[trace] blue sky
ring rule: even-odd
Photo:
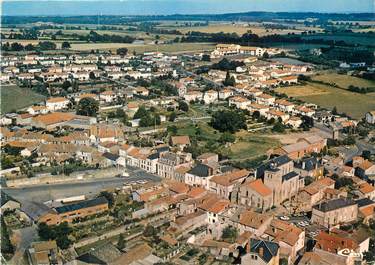
[[[337,12],[341,13],[350,12],[374,12],[374,0],[114,0],[98,1],[94,2],[86,0],[70,0],[66,1],[58,0],[4,0],[2,6],[2,11],[4,15],[77,15],[99,14],[97,13],[108,14],[122,15],[177,14],[218,13],[240,12],[253,11],[266,11],[313,12]]]

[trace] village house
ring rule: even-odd
[[[49,240],[51,241],[46,241],[32,242],[29,249],[26,250],[27,259],[31,265],[50,264],[60,264],[61,262],[59,259],[59,253],[57,245],[55,240]]]
[[[250,172],[244,169],[242,170],[237,170],[231,171],[226,173],[213,176],[209,181],[209,190],[214,193],[215,193],[221,197],[227,199],[231,199],[232,192],[234,187],[236,183],[241,183],[248,176]]]
[[[179,147],[178,148],[179,150],[183,150],[186,147],[191,145],[189,136],[171,136],[170,141],[171,146]]]
[[[27,109],[27,112],[32,115],[47,114],[49,111],[47,107],[45,106],[32,106]]]
[[[187,91],[189,92],[185,93],[183,97],[184,97],[185,101],[189,102],[198,100],[202,100],[203,98],[203,93],[199,91]]]
[[[203,99],[206,105],[207,104],[213,103],[218,100],[218,92],[214,90],[209,90],[204,93]]]
[[[266,117],[269,110],[269,106],[259,104],[255,103],[254,103],[247,105],[247,110],[252,114],[257,111],[257,113],[258,111],[260,116]]]
[[[367,112],[365,115],[365,119],[367,123],[371,124],[375,124],[375,111],[369,111],[371,112]]]
[[[331,253],[338,254],[343,250],[347,250],[362,254],[367,251],[368,251],[369,247],[369,240],[370,238],[366,230],[360,228],[351,232],[348,232],[334,228],[329,233],[321,231],[316,238],[316,244],[314,250],[326,251]]]
[[[299,160],[294,163],[294,170],[298,173],[299,173],[301,177],[310,177],[316,180],[321,178],[323,175],[324,168],[321,161],[318,158],[314,157],[310,157],[306,158],[303,158]]]
[[[356,204],[358,205],[358,216],[362,221],[364,224],[369,225],[370,221],[374,219],[375,217],[375,203],[374,201],[367,198],[364,198],[356,200]]]
[[[247,245],[246,250],[246,254],[241,257],[241,264],[244,265],[248,264],[265,265],[279,265],[279,245],[276,243],[259,239],[255,239],[251,238]]]
[[[299,114],[303,116],[305,116],[312,117],[315,113],[315,111],[310,108],[309,108],[305,106],[296,106],[294,109],[294,113]]]
[[[367,198],[371,200],[375,200],[375,187],[370,184],[366,182],[364,182],[358,186],[358,192],[361,198]]]
[[[303,188],[298,195],[298,201],[300,205],[301,209],[303,206],[304,210],[311,210],[312,206],[317,204],[319,202],[324,199],[325,195],[325,191],[328,189],[334,189],[334,187],[335,181],[327,177],[320,179]]]
[[[263,235],[267,228],[270,224],[272,220],[272,215],[271,215],[264,213],[258,213],[254,211],[245,210],[240,213],[238,221],[237,226],[240,232],[241,233],[242,233],[246,231],[253,233],[253,235],[258,236],[259,236]]]
[[[279,121],[280,119],[284,124],[289,118],[289,114],[285,113],[286,112],[279,111],[275,109],[271,109],[266,112],[266,118],[268,119],[272,119],[272,117],[275,121]]]
[[[233,90],[229,89],[222,89],[224,90],[220,90],[219,93],[219,98],[220,100],[224,100],[234,95],[234,94]]]
[[[207,194],[206,196],[201,199],[201,203],[197,205],[198,208],[205,211],[206,213],[206,221],[208,225],[213,225],[211,230],[210,228],[208,229],[210,234],[212,234],[212,230],[218,224],[220,219],[220,215],[224,213],[230,206],[230,202],[228,200],[219,198],[214,194]]]
[[[229,104],[230,106],[233,105],[237,108],[240,109],[247,109],[247,107],[251,102],[250,100],[244,97],[238,96],[233,97],[229,98]]]
[[[106,90],[108,91],[105,91],[101,93],[100,92],[99,98],[100,100],[105,102],[106,103],[111,103],[116,99],[117,95],[115,94],[116,93],[110,90]]]
[[[235,55],[239,53],[241,47],[240,45],[230,44],[217,44],[214,51],[211,52],[211,58],[215,58],[223,56],[231,55]]]
[[[275,101],[275,97],[272,96],[268,94],[264,94],[264,93],[255,97],[256,103],[260,104],[265,105],[271,106],[274,105]]]
[[[90,126],[90,138],[92,142],[93,143],[97,144],[101,142],[112,142],[116,143],[123,140],[124,138],[124,134],[122,128],[118,126],[106,124],[96,124]]]
[[[216,168],[215,167],[204,164],[197,164],[185,174],[185,183],[192,186],[199,186],[209,190],[209,181],[213,176],[216,172]]]
[[[69,99],[62,97],[56,97],[54,98],[50,98],[46,100],[46,106],[49,111],[54,111],[68,108],[68,106],[70,103]]]
[[[166,152],[162,152],[159,156],[157,163],[157,169],[156,174],[163,178],[169,179],[173,179],[184,182],[185,180],[185,175],[186,171],[190,170],[190,167],[193,161],[190,153],[182,153]]]
[[[313,135],[308,137],[298,139],[296,143],[283,146],[279,148],[274,151],[275,154],[283,155],[287,155],[292,159],[299,159],[303,157],[308,154],[315,153],[320,153],[327,144],[327,139],[321,137],[317,135]]]
[[[298,252],[304,248],[305,244],[305,231],[285,221],[278,220],[273,218],[270,225],[265,232],[268,238],[267,239],[271,241],[279,244],[280,248],[280,257],[285,259],[289,262],[287,263],[292,265],[298,256]]]
[[[285,112],[289,113],[293,111],[295,105],[292,103],[284,99],[279,99],[275,100],[275,107],[280,110]]]

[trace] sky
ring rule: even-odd
[[[157,15],[180,14],[211,14],[241,12],[254,11],[264,11],[311,12],[333,12],[337,13],[360,12],[370,13],[375,11],[375,0],[104,0],[100,1],[86,0],[2,0],[2,15],[93,15],[97,14],[110,15]]]

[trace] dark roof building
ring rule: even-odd
[[[273,170],[280,166],[290,162],[291,161],[292,161],[287,155],[284,155],[273,158],[265,163],[264,163],[256,169],[256,174],[255,172],[256,178],[263,178],[264,176],[264,172],[267,170]]]
[[[104,197],[99,197],[97,198],[76,203],[62,206],[54,208],[56,212],[60,214],[62,213],[74,211],[82,209],[96,206],[106,204],[108,204],[108,202],[106,198]]]
[[[352,200],[344,198],[338,198],[340,199],[335,199],[325,202],[313,206],[313,208],[322,212],[327,212],[342,208],[356,204],[356,202]]]
[[[273,242],[256,239],[251,238],[249,244],[250,244],[250,248],[248,249],[250,254],[256,253],[267,265],[273,258],[278,256],[279,246],[278,244]],[[245,263],[248,264],[252,264],[250,263]]]
[[[363,199],[359,199],[355,201],[357,204],[359,208],[374,204],[375,204],[375,202],[374,201],[369,199],[370,198],[361,198]]]
[[[188,172],[189,174],[201,177],[207,177],[212,175],[213,173],[213,168],[207,165],[203,164],[198,164],[190,170]]]

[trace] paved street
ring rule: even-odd
[[[57,184],[46,184],[30,186],[22,188],[5,188],[2,190],[19,201],[27,201],[44,202],[49,200],[85,194],[86,195],[95,194],[105,189],[119,187],[126,181],[135,181],[139,180],[156,181],[160,181],[159,177],[148,173],[141,170],[128,168],[129,177],[118,177],[100,178],[92,180],[83,180],[80,182]]]

